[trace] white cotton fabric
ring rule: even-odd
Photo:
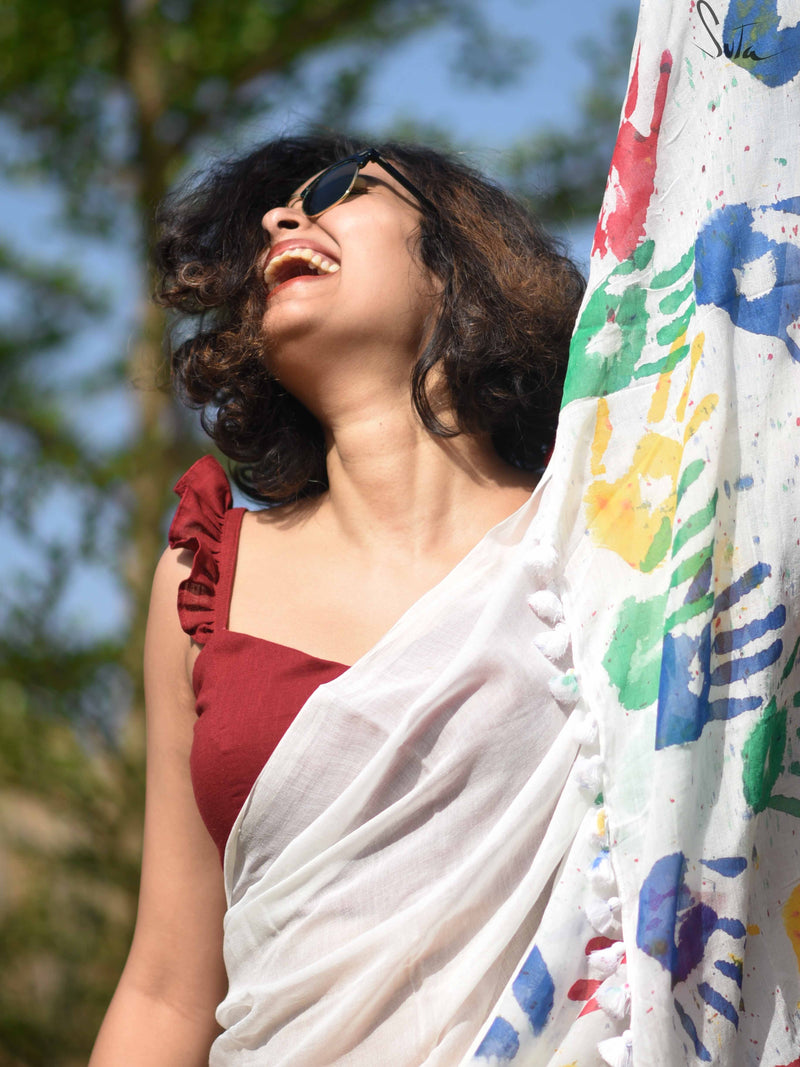
[[[556,447],[539,516],[553,527],[539,530],[561,560],[557,591],[570,632],[581,697],[598,723],[594,748],[575,763],[586,788],[601,790],[594,858],[586,825],[577,833],[530,949],[475,1044],[471,1061],[480,1067],[683,1067],[800,1067],[800,343],[800,10],[773,0],[642,0],[622,120],[594,244],[588,290],[575,332]],[[571,1000],[585,1004],[577,1018],[568,1011]],[[622,939],[603,948],[598,934]],[[619,1029],[600,1036],[605,1019]]]
[[[564,790],[578,748],[565,714],[548,687],[561,670],[536,650],[535,639],[547,631],[519,591],[536,592],[529,556],[536,554],[536,497],[489,533],[443,582],[421,599],[360,662],[313,694],[266,765],[232,831],[224,860],[229,907],[225,923],[225,958],[231,988],[217,1015],[226,1032],[214,1043],[210,1065],[408,1065],[452,1065],[464,1055],[518,963],[538,924],[552,878],[588,804],[576,788]],[[564,793],[557,820],[552,819],[557,800]]]

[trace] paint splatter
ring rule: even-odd
[[[603,693],[600,739],[623,776],[607,779],[609,837],[631,930],[625,929],[635,1007],[654,1044],[640,1055],[672,1062],[739,1062],[743,1055],[765,1056],[764,1035],[774,1038],[773,1061],[795,1056],[790,1031],[798,1019],[795,956],[800,969],[800,886],[795,887],[800,798],[800,685],[795,604],[800,522],[790,496],[797,471],[797,377],[800,369],[800,190],[788,160],[796,158],[796,123],[777,142],[768,117],[791,113],[791,96],[770,88],[800,71],[800,33],[784,0],[731,0],[725,5],[689,3],[678,20],[655,0],[643,8],[647,42],[637,54],[592,259],[592,282],[575,332],[565,392],[559,469],[581,496],[573,542],[580,545],[576,570],[612,597],[592,604],[573,632],[585,696]],[[589,1015],[573,1030],[574,1013],[595,1010],[598,973],[586,963],[561,960],[562,913],[553,909],[554,925],[536,934],[541,953],[503,1014],[517,1024],[521,1058],[561,1061],[600,1018]],[[720,57],[686,48],[686,29],[706,30],[714,22]],[[589,847],[569,870],[592,883]],[[544,1027],[539,1037],[519,1016],[519,1003]],[[568,903],[584,921],[586,887]],[[765,479],[784,488],[771,510]],[[662,56],[668,47],[680,69],[674,79]],[[785,965],[773,974],[774,948]]]
[[[595,992],[599,989],[602,984],[602,980],[592,979],[580,979],[573,983],[568,991],[567,996],[569,1000],[577,1002],[583,1002],[583,1006],[580,1013],[579,1017],[589,1014],[594,1011],[600,1010],[599,1004],[594,996]]]
[[[726,877],[735,877],[744,872],[747,867],[747,860],[743,857],[728,857],[709,860],[701,860],[702,864],[708,868]]]

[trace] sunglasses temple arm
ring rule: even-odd
[[[401,172],[385,159],[379,156],[374,161],[379,163],[383,168],[422,204],[433,213],[437,214],[434,204],[417,189]]]

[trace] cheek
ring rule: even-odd
[[[440,304],[440,287],[436,286],[426,271],[421,270],[418,265],[405,258],[397,263],[395,270],[388,270],[379,277],[372,273],[365,291],[368,295],[366,302],[358,301],[367,317],[383,324],[383,328],[391,332],[394,327],[409,332],[417,332],[425,327],[429,318]]]
[[[442,290],[441,284],[422,263],[415,247],[415,235],[409,236],[405,234],[398,239],[391,256],[387,256],[384,262],[386,269],[381,275],[394,290],[397,304],[406,304],[410,312],[428,311],[439,302]]]
[[[426,332],[432,329],[441,308],[443,289],[441,281],[430,273],[427,269],[417,264],[414,270],[409,273],[409,286],[412,306],[415,310],[418,318]]]

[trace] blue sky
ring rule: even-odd
[[[454,141],[467,143],[486,153],[488,167],[493,154],[538,126],[558,122],[569,124],[575,117],[575,101],[586,84],[586,70],[575,51],[577,41],[606,38],[610,14],[619,7],[636,8],[634,0],[497,0],[483,4],[485,14],[494,27],[528,46],[535,59],[516,83],[497,91],[482,87],[469,91],[454,83],[448,65],[454,54],[452,33],[433,33],[398,50],[372,79],[370,100],[365,113],[366,125],[382,123],[387,116],[411,116],[418,120],[434,122],[451,131]]]
[[[503,151],[517,138],[554,123],[569,125],[575,121],[578,100],[587,83],[587,69],[575,51],[578,40],[607,39],[610,15],[618,6],[637,7],[632,0],[485,0],[483,11],[493,26],[527,48],[534,57],[517,80],[500,88],[469,88],[452,72],[458,61],[458,35],[453,31],[435,30],[408,42],[375,63],[358,126],[382,132],[398,120],[406,119],[447,130],[455,146],[462,146],[473,161],[491,173],[501,166]],[[91,243],[66,234],[57,224],[57,201],[45,184],[20,190],[0,187],[4,232],[20,247],[46,248],[52,256],[84,264],[92,276],[107,278],[114,309],[110,325],[125,338],[139,292],[137,267],[125,240]],[[98,571],[85,570],[71,588],[64,607],[73,624],[82,632],[101,632],[124,619],[124,602],[116,584]],[[115,395],[93,406],[91,425],[98,444],[126,431],[132,407]],[[101,365],[108,350],[108,332],[86,331],[61,362],[66,371]],[[42,522],[69,522],[69,500],[56,497],[45,506]],[[577,259],[587,262],[591,236],[590,226],[568,233]],[[276,116],[275,126],[288,126],[306,116],[301,98],[289,112]],[[16,537],[10,544],[17,562],[35,568],[35,558]],[[0,310],[8,309],[9,293],[0,293]],[[315,67],[312,63],[307,84],[314,85]],[[8,532],[0,521],[0,535]]]

